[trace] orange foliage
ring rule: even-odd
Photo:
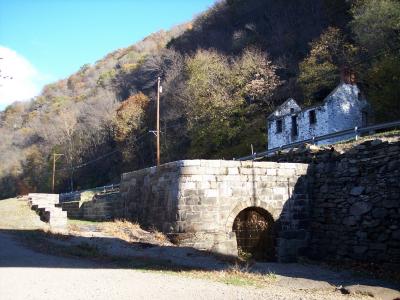
[[[116,112],[116,116],[114,120],[115,133],[115,137],[117,141],[123,141],[128,138],[132,131],[136,130],[140,126],[144,112],[149,102],[148,97],[142,93],[139,93],[131,96],[120,105]]]

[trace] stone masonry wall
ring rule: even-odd
[[[82,212],[82,218],[86,220],[99,221],[109,220],[122,218],[124,213],[123,206],[121,200],[120,193],[115,192],[113,193],[99,194],[95,195],[92,201],[85,202],[81,205],[80,209]]]
[[[341,83],[326,97],[321,105],[299,111],[299,107],[296,102],[292,99],[286,102],[283,106],[279,107],[269,119],[268,126],[268,149],[270,149],[291,143],[301,141],[315,137],[352,128],[365,126],[367,120],[363,120],[364,113],[368,112],[369,106],[365,99],[362,99],[359,88],[355,85]],[[320,142],[320,143],[327,144],[352,138],[354,134],[349,135]],[[295,117],[297,125],[297,135],[292,135],[292,125],[293,117]],[[310,119],[309,112],[314,110],[316,118],[314,124],[310,124]],[[282,121],[282,132],[277,132],[277,120]],[[292,107],[293,112],[289,112]]]
[[[309,202],[307,191],[309,183],[306,179],[308,165],[300,164],[260,162],[217,161],[207,160],[190,160],[173,162],[160,166],[123,174],[121,184],[121,195],[125,211],[125,216],[138,222],[142,225],[155,228],[172,235],[184,245],[231,255],[237,255],[236,235],[232,230],[234,220],[241,211],[249,207],[256,207],[261,208],[270,213],[276,223],[277,237],[276,250],[279,261],[288,261],[293,260],[297,257],[298,253],[306,248],[308,240]]]
[[[60,205],[63,210],[67,212],[68,218],[75,219],[79,219],[95,221],[100,221],[116,219],[124,217],[124,208],[122,204],[119,192],[111,192],[113,193],[96,194],[91,201],[82,202],[76,201],[62,202]]]
[[[396,269],[400,269],[400,142],[383,142],[379,140],[365,142],[349,150],[337,152],[334,144],[333,148],[319,151],[307,151],[300,153],[294,153],[269,158],[284,161],[308,162],[312,164],[314,176],[311,228],[310,255],[314,258],[327,260],[367,262],[374,263]]]

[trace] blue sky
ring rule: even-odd
[[[24,67],[29,69],[25,77],[29,77],[31,82],[22,85],[26,86],[32,84],[30,90],[41,88],[45,84],[68,76],[79,69],[84,63],[93,63],[110,52],[119,48],[126,47],[140,40],[151,33],[163,29],[168,29],[173,26],[192,19],[192,17],[211,6],[216,0],[86,0],[0,0],[0,57],[7,58],[0,60],[3,64],[0,68],[3,75],[10,75],[14,77],[13,88],[16,94],[17,86],[15,78],[24,74]],[[0,82],[0,110],[11,101],[9,92],[3,92],[11,80]],[[17,65],[21,66],[16,70],[10,70]],[[16,63],[12,59],[23,59]],[[5,65],[7,61],[11,63]]]

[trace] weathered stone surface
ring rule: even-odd
[[[67,213],[63,211],[59,205],[59,195],[57,194],[30,193],[28,196],[28,203],[34,211],[35,210],[39,214],[40,218],[43,222],[46,222],[53,228],[65,230],[67,227]]]
[[[400,206],[400,198],[396,200],[384,200],[383,203],[382,203],[385,208],[399,208]]]
[[[364,254],[368,249],[368,247],[366,246],[357,246],[353,247],[353,249],[354,253],[359,254]]]
[[[185,237],[185,245],[227,254],[237,253],[236,239],[231,240],[234,220],[241,211],[250,207],[259,207],[271,214],[275,221],[282,220],[287,225],[276,233],[284,240],[296,240],[290,249],[291,255],[286,255],[285,260],[296,259],[299,249],[305,247],[308,236],[309,216],[308,181],[303,178],[308,173],[308,165],[287,163],[280,164],[273,162],[252,162],[194,160],[196,161],[182,161],[168,164],[168,168],[162,165],[156,173],[152,168],[133,173],[128,176],[122,176],[122,186],[128,187],[129,193],[122,193],[122,202],[126,204],[125,216],[138,222],[144,226],[154,227],[169,234],[179,234],[196,233]],[[291,210],[290,199],[300,199],[294,203],[295,209]],[[198,240],[201,235],[207,236],[207,242]]]
[[[345,218],[344,217],[343,224],[347,226],[352,226],[357,224],[357,218],[353,216],[349,216]]]
[[[387,213],[387,209],[383,208],[376,208],[372,211],[372,215],[374,218],[381,219],[387,216],[388,212]]]
[[[357,187],[353,187],[350,192],[350,194],[354,196],[358,196],[362,194],[364,192],[365,188],[366,187],[358,186]]]
[[[280,261],[292,261],[299,255],[308,255],[315,258],[375,262],[393,268],[396,264],[400,265],[400,171],[398,167],[400,152],[400,142],[371,146],[370,142],[348,151],[337,151],[326,146],[315,152],[305,151],[268,158],[277,162],[243,162],[195,160],[170,163],[157,169],[153,168],[132,172],[122,176],[121,189],[121,199],[118,209],[111,213],[121,215],[138,221],[145,226],[153,226],[167,233],[185,234],[192,233],[200,234],[196,239],[186,238],[185,245],[227,254],[236,253],[237,247],[232,225],[237,215],[247,207],[258,207],[270,212],[277,225],[277,253]],[[91,216],[105,214],[109,206],[100,202],[97,209],[93,210]],[[288,162],[299,162],[302,164],[285,164]]]
[[[349,211],[351,215],[358,217],[368,212],[372,209],[372,204],[371,204],[367,202],[357,202],[351,206],[350,211]]]
[[[400,240],[400,230],[397,230],[392,233],[392,238],[396,240]]]
[[[312,178],[312,189],[313,193],[310,232],[312,236],[309,247],[311,256],[315,258],[372,262],[390,267],[395,269],[400,260],[400,210],[400,142],[378,142],[366,142],[358,147],[354,147],[350,150],[336,152],[329,149],[321,149],[315,152],[305,151],[296,154],[275,156],[268,158],[277,162],[312,162],[309,174]],[[353,247],[361,247],[354,251]]]

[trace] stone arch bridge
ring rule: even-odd
[[[123,174],[121,184],[121,198],[124,217],[138,222],[145,227],[154,227],[174,238],[181,245],[235,256],[241,251],[266,259],[282,261],[294,261],[298,255],[305,251],[308,243],[309,203],[309,187],[308,164],[264,162],[211,160],[185,160],[170,163],[159,166]]]

